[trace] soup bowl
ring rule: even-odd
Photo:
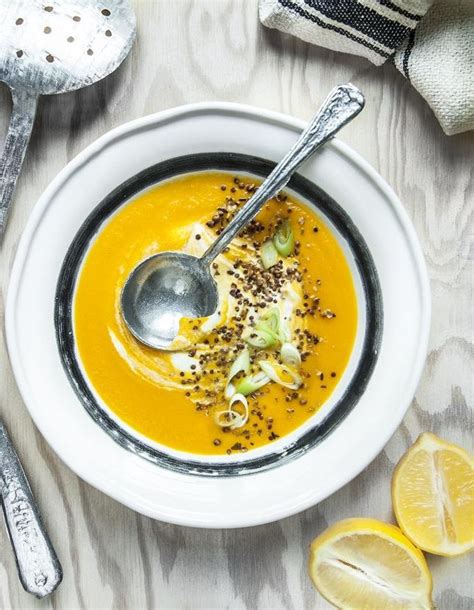
[[[230,456],[200,455],[172,449],[144,436],[119,419],[96,392],[81,361],[75,341],[73,307],[78,275],[91,244],[113,215],[138,194],[155,185],[192,172],[223,171],[259,178],[266,176],[296,138],[303,124],[289,117],[234,104],[201,104],[178,108],[129,123],[102,137],[71,162],[44,192],[31,217],[17,253],[9,289],[6,316],[8,349],[19,388],[35,423],[61,458],[81,477],[118,500],[147,515],[174,523],[205,527],[239,527],[266,522],[291,514],[318,502],[350,480],[376,456],[398,426],[414,394],[426,353],[430,314],[428,282],[421,252],[412,226],[394,193],[365,161],[340,142],[334,140],[300,170],[287,187],[290,194],[317,211],[337,239],[352,272],[359,312],[355,344],[348,366],[328,400],[299,428],[266,446]]]

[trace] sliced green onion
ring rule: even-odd
[[[243,407],[244,411],[243,415],[239,413],[239,414],[243,419],[242,425],[244,425],[248,419],[248,413],[249,413],[247,400],[245,396],[241,394],[237,393],[232,398],[230,401],[229,406],[235,413],[234,403],[240,403]]]
[[[268,383],[270,379],[264,372],[260,372],[254,375],[246,377],[237,384],[236,388],[236,392],[245,396],[252,393],[256,391]]]
[[[229,383],[228,382],[224,391],[224,395],[226,399],[230,400],[235,393],[236,393],[236,389],[234,385],[235,384]]]
[[[230,399],[236,392],[235,386],[231,382],[233,378],[241,372],[248,374],[250,370],[250,355],[249,351],[246,347],[236,358],[231,366],[227,379],[227,383],[225,388],[224,393],[225,398]]]
[[[302,379],[297,372],[284,365],[280,365],[276,363],[272,363],[268,361],[260,361],[259,365],[263,372],[273,381],[287,388],[295,390],[299,388],[302,384]]]
[[[274,331],[268,322],[263,319],[261,319],[255,326],[255,331],[262,331],[267,334],[273,337],[275,341],[275,343],[279,341],[279,337],[278,333]]]
[[[270,329],[260,329],[254,328],[256,329],[251,329],[251,333],[245,340],[248,344],[255,348],[260,349],[265,349],[274,346],[277,342],[277,338],[274,334]]]
[[[284,364],[294,368],[298,368],[301,364],[301,356],[297,348],[292,344],[288,342],[284,342],[282,346],[280,352],[281,359]]]
[[[244,426],[248,419],[248,413],[249,413],[247,400],[244,395],[238,393],[233,395],[230,401],[228,409],[223,410],[216,413],[214,418],[217,425],[221,427],[227,427],[231,429],[235,429]],[[238,411],[234,408],[234,403],[239,403],[243,408],[243,414]]]
[[[214,418],[217,425],[224,428],[227,427],[231,429],[235,429],[244,426],[248,419],[249,412],[247,399],[241,394],[234,394],[230,401],[228,409],[223,410],[216,413]],[[244,413],[241,413],[233,407],[235,403],[239,403],[243,408]]]
[[[293,231],[290,224],[288,220],[284,220],[280,225],[277,230],[274,236],[273,241],[275,247],[279,254],[285,257],[293,253],[295,243]]]
[[[237,357],[234,361],[229,371],[228,378],[228,383],[240,372],[248,373],[250,369],[250,355],[249,350],[245,348]]]
[[[264,315],[256,326],[257,329],[259,329],[261,324],[266,324],[273,333],[277,335],[279,334],[280,322],[280,312],[277,307],[273,307]]]
[[[273,347],[278,343],[284,343],[289,341],[291,337],[290,329],[287,322],[281,319],[278,307],[272,307],[265,315],[260,318],[252,332],[245,340],[252,346],[259,349],[263,349]]]
[[[278,252],[272,240],[269,239],[262,244],[261,251],[261,259],[264,269],[268,269],[275,265],[278,261]]]
[[[291,333],[289,325],[287,321],[284,318],[280,320],[279,335],[279,339],[282,344],[290,341],[291,339]]]
[[[265,331],[270,334],[273,334],[276,340],[281,343],[290,342],[291,334],[287,321],[281,318],[279,307],[273,307],[262,317],[256,325],[255,329]]]

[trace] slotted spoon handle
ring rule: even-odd
[[[38,97],[35,93],[31,93],[25,90],[12,89],[13,110],[2,156],[0,162],[0,242],[2,241],[6,226],[16,184],[23,162],[30,137],[35,117]]]
[[[12,445],[4,426],[0,423],[0,501],[2,505],[9,536],[14,550],[20,579],[25,590],[38,598],[42,598],[54,591],[62,580],[62,568],[50,541],[46,533],[28,482],[18,457]]]

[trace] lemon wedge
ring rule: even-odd
[[[423,433],[401,459],[393,474],[392,485],[392,501],[398,524],[406,535],[419,547],[428,552],[440,555],[451,556],[462,554],[474,548],[474,460],[466,451],[437,437],[430,433]]]
[[[422,552],[413,545],[397,527],[373,519],[355,518],[341,521],[333,525],[312,542],[309,563],[309,572],[315,587],[332,604],[345,610],[380,610],[385,607],[394,610],[417,609],[422,610],[432,608],[431,598],[432,584],[431,575]]]

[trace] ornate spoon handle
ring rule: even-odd
[[[15,554],[20,579],[25,590],[39,598],[43,597],[53,592],[62,580],[62,568],[45,530],[29,485],[22,467],[4,426],[0,422],[0,492],[5,519],[9,535]]]
[[[236,215],[202,257],[203,263],[209,265],[224,249],[258,212],[264,203],[280,192],[286,185],[297,168],[359,113],[363,109],[365,101],[363,96],[359,89],[350,83],[336,87],[332,90],[320,109],[300,136],[294,145],[257,190],[251,198]]]

